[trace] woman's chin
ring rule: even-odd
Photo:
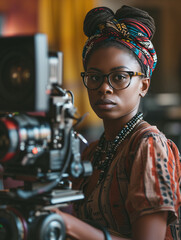
[[[103,111],[105,112],[101,112],[97,113],[96,111],[96,114],[100,119],[105,120],[103,119],[108,120],[114,120],[116,117],[112,114],[109,112]]]

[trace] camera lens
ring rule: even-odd
[[[24,219],[21,215],[17,210],[12,208],[11,210],[9,209],[1,209],[0,212],[0,239],[3,240],[16,240],[18,239],[25,240],[27,236],[27,227],[26,223]]]
[[[24,87],[30,80],[31,74],[29,69],[25,66],[25,67],[21,65],[13,65],[9,70],[9,81],[6,82],[5,86],[9,86],[11,87],[10,90],[15,90],[17,87],[17,91],[18,90]]]
[[[39,239],[46,240],[64,240],[65,238],[65,226],[62,218],[60,215],[53,213],[49,213],[48,215],[46,214],[41,215],[40,217],[35,219],[33,223],[31,225],[29,229],[30,231],[29,230],[28,240],[32,239],[41,240]]]
[[[33,89],[35,88],[34,84],[34,64],[33,59],[24,52],[21,50],[18,51],[12,50],[0,59],[0,95],[2,99],[0,100],[4,102],[3,104],[9,105],[13,109],[9,111],[17,111],[17,106],[22,106],[22,109],[25,103],[27,103],[28,104],[33,93]],[[3,111],[7,109],[2,109]],[[16,110],[15,108],[14,106],[16,106]]]
[[[0,162],[6,162],[13,158],[15,156],[17,149],[19,141],[18,131],[16,123],[11,119],[7,118],[2,118],[0,121]]]
[[[57,240],[60,239],[61,233],[61,228],[59,222],[55,221],[52,221],[49,225],[48,227],[47,236],[46,235],[47,239]]]
[[[0,239],[2,240],[6,240],[11,239],[9,226],[8,226],[6,222],[3,221],[3,219],[0,219]]]
[[[29,90],[26,88],[32,86],[32,64],[30,60],[26,58],[23,53],[17,52],[12,52],[5,58],[4,59],[3,70],[1,74],[2,79],[1,82],[3,88],[8,92],[6,93],[12,94],[17,96],[17,94],[24,90],[27,92]]]

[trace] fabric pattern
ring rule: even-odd
[[[99,173],[97,169],[92,176],[86,179],[79,179],[75,185],[77,188],[82,189],[85,195],[85,200],[75,203],[75,213],[79,218],[93,220],[106,227],[117,235],[128,238],[132,238],[131,224],[138,218],[143,215],[162,211],[168,211],[168,224],[175,220],[178,216],[178,209],[181,203],[180,183],[181,171],[181,167],[179,151],[174,143],[166,138],[156,127],[149,127],[137,130],[119,146],[114,160],[111,164],[106,177],[102,183],[96,186],[96,183]],[[97,142],[94,142],[84,153],[83,158],[87,160],[92,160]],[[168,225],[167,235],[166,240],[172,239]]]
[[[95,34],[89,38],[85,44],[83,51],[83,62],[85,67],[86,58],[94,47],[101,42],[108,41],[116,41],[125,46],[133,52],[136,56],[139,62],[140,62],[145,66],[148,78],[149,76],[150,78],[156,66],[157,61],[157,57],[156,52],[152,43],[150,39],[151,37],[151,33],[148,27],[135,19],[128,18],[126,19],[113,19],[112,21],[108,21],[103,24],[100,24]]]

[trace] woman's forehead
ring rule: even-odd
[[[140,69],[140,66],[138,62],[134,56],[124,49],[120,49],[115,47],[109,47],[105,48],[100,48],[94,51],[91,55],[88,61],[87,66],[87,70],[91,68],[106,69],[109,71],[117,67],[121,67],[126,69],[129,70],[136,71]]]

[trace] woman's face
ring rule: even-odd
[[[103,84],[96,90],[88,90],[88,94],[90,103],[92,108],[97,115],[104,120],[109,119],[118,119],[125,116],[132,117],[137,111],[139,106],[140,100],[141,95],[145,95],[145,88],[143,84],[143,80],[138,76],[134,76],[133,75],[130,86],[122,90],[116,90],[111,87],[108,83],[107,78],[105,78]],[[136,59],[132,56],[124,49],[119,49],[115,47],[109,47],[105,48],[101,48],[95,51],[90,57],[87,66],[87,72],[98,72],[103,74],[107,74],[116,70],[128,71],[141,72],[141,68]]]

